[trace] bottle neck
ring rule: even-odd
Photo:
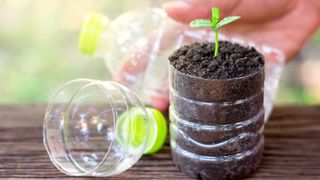
[[[109,34],[107,33],[108,31],[108,26],[105,26],[104,30],[100,35],[99,41],[97,43],[94,53],[91,55],[95,58],[102,58],[104,57],[109,46],[108,43],[109,45],[109,39],[108,41]]]

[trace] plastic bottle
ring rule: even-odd
[[[239,179],[253,172],[258,166],[261,160],[264,144],[264,138],[263,131],[265,122],[264,119],[263,96],[264,92],[264,67],[257,72],[243,77],[228,79],[206,79],[186,74],[179,71],[171,65],[170,70],[171,101],[170,108],[170,140],[172,157],[174,162],[182,172],[192,177],[211,180],[212,179]]]
[[[129,90],[125,87],[115,82],[84,79],[79,79],[67,83],[53,96],[47,108],[43,129],[44,144],[52,162],[63,173],[74,176],[110,176],[118,174],[126,170],[136,163],[143,154],[152,154],[159,150],[164,143],[167,132],[167,127],[165,118],[159,111],[151,108],[145,108],[142,102]]]
[[[115,19],[111,21],[107,16],[97,13],[91,13],[86,16],[81,32],[79,42],[80,51],[86,54],[92,55],[96,58],[101,58],[105,60],[106,65],[114,80],[124,85],[134,91],[145,103],[154,105],[157,109],[164,110],[168,108],[168,89],[163,87],[168,87],[167,77],[168,77],[166,56],[165,52],[161,52],[160,45],[163,40],[163,29],[167,20],[166,15],[160,8],[145,8],[141,10],[130,11],[119,16]],[[164,102],[163,105],[152,104],[154,102]],[[149,39],[151,36],[152,40]]]

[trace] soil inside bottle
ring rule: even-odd
[[[171,108],[170,106],[171,128],[171,142],[173,159],[178,167],[187,174],[194,177],[200,177],[204,179],[231,179],[243,177],[255,170],[259,163],[262,155],[264,141],[262,132],[264,123],[263,94],[264,74],[264,57],[252,47],[244,47],[240,45],[221,40],[218,57],[214,57],[214,44],[209,42],[197,43],[184,46],[175,51],[169,58],[170,62]]]

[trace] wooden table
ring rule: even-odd
[[[266,141],[264,154],[262,162],[256,173],[249,177],[249,179],[320,179],[320,106],[303,107],[292,106],[288,107],[279,107],[275,109],[266,127],[265,132]],[[0,105],[0,178],[27,178],[31,179],[38,178],[42,178],[75,179],[61,173],[52,165],[44,148],[42,141],[42,125],[45,109],[45,105]],[[173,165],[169,151],[169,145],[167,142],[164,149],[160,152],[153,156],[147,157],[143,157],[136,165],[126,172],[118,176],[109,179],[189,179],[181,173]]]

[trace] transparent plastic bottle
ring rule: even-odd
[[[91,13],[87,15],[83,24],[79,41],[79,47],[81,51],[86,54],[92,55],[97,58],[105,59],[105,63],[114,80],[124,85],[132,90],[147,104],[152,104],[151,99],[162,99],[168,107],[168,88],[162,88],[168,86],[167,77],[168,77],[167,66],[168,64],[166,60],[167,55],[163,53],[160,46],[163,40],[163,29],[168,18],[163,10],[159,8],[145,8],[141,10],[130,11],[119,16],[115,19],[111,21],[107,16],[97,13]],[[164,111],[167,107],[154,106]],[[170,49],[167,50],[169,54]]]
[[[49,103],[46,113],[44,122],[43,131],[44,144],[52,162],[63,173],[74,176],[110,176],[118,174],[133,166],[143,154],[152,154],[161,149],[166,137],[167,131],[166,121],[163,115],[157,110],[150,108],[145,108],[142,102],[138,99],[136,95],[125,87],[115,82],[84,79],[67,82],[53,97]]]

